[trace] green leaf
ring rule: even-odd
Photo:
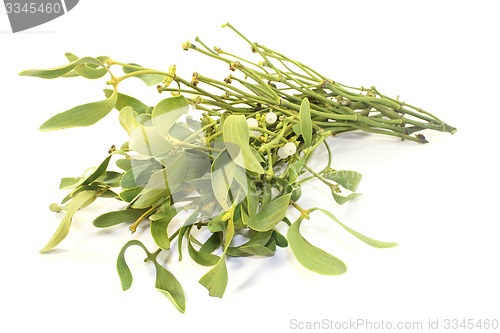
[[[116,166],[125,171],[127,171],[131,169],[132,167],[132,162],[130,159],[126,158],[122,159],[120,159],[115,161]]]
[[[170,163],[165,168],[153,171],[149,180],[137,201],[133,203],[132,207],[137,208],[146,208],[167,197],[178,189],[183,180],[185,180],[185,175],[187,171],[187,162],[185,153],[183,152],[173,157]]]
[[[166,212],[166,215],[158,219],[152,221],[150,225],[151,234],[156,244],[161,248],[165,250],[170,250],[170,242],[169,237],[167,231],[168,226],[173,218],[177,213],[176,209],[170,205],[170,201],[171,200],[167,200],[165,204],[169,205],[169,207]]]
[[[301,103],[299,114],[300,124],[300,131],[306,147],[310,147],[312,144],[312,133],[313,129],[312,124],[310,106],[308,98],[304,98]]]
[[[217,263],[220,259],[220,257],[211,253],[206,253],[201,251],[197,251],[192,244],[193,239],[192,235],[189,242],[188,240],[188,250],[189,254],[194,261],[199,264],[203,266],[213,266],[217,264]]]
[[[145,208],[155,206],[159,204],[169,196],[170,194],[168,189],[156,188],[144,188],[141,192],[136,200],[132,203],[131,207],[135,209]]]
[[[74,214],[81,208],[87,206],[90,202],[94,201],[98,191],[81,191],[74,196],[72,200],[68,205],[66,214],[62,220],[59,226],[51,238],[48,242],[42,249],[39,253],[44,253],[52,249],[60,243],[67,235],[69,231]]]
[[[347,231],[365,243],[371,246],[378,248],[391,248],[396,246],[399,244],[392,242],[384,242],[373,239],[362,234],[352,229],[344,224],[339,220],[331,213],[324,209],[318,208],[315,210],[318,210],[322,212],[336,222],[341,226]]]
[[[105,171],[102,175],[97,178],[96,181],[97,183],[101,183],[113,188],[114,187],[119,187],[122,175],[122,173],[114,171]]]
[[[127,290],[132,286],[133,278],[130,269],[125,260],[125,251],[131,246],[139,246],[145,251],[148,260],[154,263],[156,271],[156,280],[155,287],[171,299],[176,307],[182,312],[184,312],[186,307],[184,291],[183,291],[182,287],[176,278],[165,268],[157,262],[155,254],[151,254],[143,244],[137,240],[131,240],[124,245],[119,254],[117,260],[117,269],[123,290]]]
[[[262,175],[265,171],[252,151],[249,144],[250,132],[244,115],[230,115],[225,120],[223,127],[223,139],[226,144],[226,147],[228,151],[235,163],[250,171],[255,172]]]
[[[298,160],[291,164],[290,165],[290,169],[294,170],[298,176],[303,170],[303,168],[308,156],[309,155],[303,154]]]
[[[351,191],[356,191],[359,184],[362,178],[361,174],[355,171],[347,170],[338,170],[322,174],[324,178],[335,181],[338,184]]]
[[[170,129],[181,116],[189,112],[189,105],[186,100],[183,96],[177,96],[164,99],[157,104],[154,108],[152,112],[152,122],[153,126],[157,128],[159,133],[164,136],[168,135]]]
[[[125,107],[128,106],[132,107],[137,114],[141,114],[150,112],[153,108],[147,105],[135,98],[125,94],[121,93],[117,93],[117,100],[114,108],[120,111]],[[104,92],[106,97],[109,98],[113,94],[113,90],[105,89]]]
[[[104,68],[103,62],[95,58],[89,57],[85,57],[74,61],[66,65],[48,69],[32,69],[23,71],[18,74],[24,76],[32,76],[47,79],[52,79],[60,77],[68,73],[76,67],[80,65],[86,64],[90,64],[98,66]]]
[[[223,212],[222,212],[218,215],[210,219],[207,225],[208,230],[213,233],[226,230],[227,228],[227,220],[223,220],[222,218],[225,214],[224,210]]]
[[[119,196],[123,201],[131,203],[140,193],[143,189],[143,187],[139,186],[138,186],[126,189],[119,193]]]
[[[250,179],[248,179],[248,191],[246,199],[246,212],[248,215],[248,217],[252,217],[257,213],[257,209],[259,204],[259,195],[255,182]]]
[[[187,171],[185,177],[187,182],[188,181],[201,178],[204,175],[211,169],[212,163],[210,156],[202,152],[199,152],[195,150],[187,151],[185,151],[188,162],[187,163]]]
[[[287,233],[288,242],[297,260],[306,268],[317,273],[327,275],[337,275],[345,273],[347,269],[345,265],[341,260],[309,243],[300,233],[300,226],[303,218],[300,218],[290,226]]]
[[[40,126],[40,131],[49,131],[75,127],[90,126],[106,116],[114,107],[117,99],[117,93],[115,89],[113,94],[105,100],[77,106],[71,109],[55,115]]]
[[[236,166],[226,149],[225,149],[216,157],[212,165],[211,176],[211,180],[213,192],[217,200],[221,207],[225,210],[229,210],[230,203],[228,201],[228,193],[232,183],[234,179]]]
[[[67,58],[70,63],[78,60],[79,58],[79,57],[72,53],[68,52],[66,54],[65,52],[65,57]]]
[[[108,155],[104,160],[94,172],[90,175],[83,181],[82,182],[83,185],[87,185],[90,184],[96,180],[101,176],[103,175],[107,168],[109,164],[110,158],[111,160],[112,155]]]
[[[276,247],[276,243],[272,237],[273,232],[274,231],[270,230],[266,232],[253,232],[250,237],[250,240],[244,244],[240,245],[238,248],[242,251],[249,254],[253,255],[266,256],[270,256],[274,255]],[[271,248],[268,246],[271,245]]]
[[[357,197],[361,196],[361,193],[351,193],[347,196],[343,196],[336,192],[332,190],[332,194],[336,202],[341,205]]]
[[[137,114],[134,109],[130,106],[125,106],[120,110],[119,119],[121,125],[129,135],[138,127],[142,125],[141,124],[137,119]]]
[[[167,76],[159,74],[140,74],[142,75],[133,76],[142,80],[145,84],[149,86],[157,84],[161,82],[167,78]],[[129,74],[137,71],[147,69],[145,68],[137,69],[123,66],[123,69],[124,73]],[[130,63],[129,65],[137,66],[141,67],[143,66],[137,65],[139,64]]]
[[[179,230],[179,233],[177,239],[177,247],[179,255],[179,261],[183,260],[182,259],[182,247],[184,235],[188,232],[196,220],[199,214],[200,210],[200,206],[198,206],[193,212],[186,220],[182,226]]]
[[[137,163],[137,166],[134,160],[134,167],[124,173],[122,177],[120,182],[120,186],[124,188],[131,188],[142,185],[146,184],[155,170],[159,170],[161,166],[156,163]]]
[[[225,254],[223,254],[217,264],[200,279],[199,283],[209,290],[209,296],[222,298],[224,293],[227,286],[228,278],[226,263]]]
[[[59,189],[70,189],[74,188],[80,184],[81,178],[82,177],[64,177],[66,178],[62,178],[59,187]]]
[[[108,72],[107,68],[98,66],[94,64],[82,64],[77,66],[73,69],[74,75],[81,76],[88,79],[95,79],[100,78]],[[67,59],[71,62],[77,61],[80,58],[71,53],[66,53],[65,55]],[[95,59],[100,61],[104,61],[107,57],[99,57]],[[65,77],[69,76],[66,73]]]
[[[256,215],[250,217],[248,221],[248,226],[252,229],[258,231],[267,231],[273,229],[278,223],[282,221],[285,216],[287,212],[290,201],[290,193],[274,199],[263,207]]]
[[[85,178],[81,177],[71,178],[72,177],[62,178],[59,187],[61,189],[71,189],[76,188],[82,185],[88,185],[97,180],[104,183],[106,182],[113,182],[114,187],[120,186],[116,182],[116,177],[121,177],[121,174],[113,172],[105,173],[112,155],[109,155],[90,175]]]
[[[199,251],[205,253],[211,253],[218,249],[222,244],[221,234],[216,232],[217,233],[212,233],[212,234],[205,242],[202,246],[201,246]]]
[[[126,209],[115,211],[109,212],[101,215],[93,220],[93,225],[98,228],[104,228],[113,226],[122,223],[133,223],[147,211],[147,209],[132,209],[128,208],[130,209]]]
[[[296,135],[301,135],[301,127],[300,123],[296,123],[298,124],[294,124],[292,127],[292,129]]]
[[[176,155],[170,155],[168,159],[163,159],[162,164],[166,167],[162,170],[165,170],[166,183],[169,188],[173,191],[175,187],[181,183],[186,180],[186,175],[188,168],[188,162],[186,153],[183,151]]]
[[[174,275],[161,265],[155,261],[154,263],[156,270],[156,280],[155,287],[172,300],[175,306],[184,314],[186,307],[186,302],[185,295],[183,289],[181,285]]]
[[[160,133],[156,127],[152,126],[146,126],[140,123],[136,118],[137,114],[131,107],[127,106],[122,109],[119,117],[120,123],[129,135],[129,145],[130,149],[143,155],[148,156],[161,156],[170,152],[172,148],[172,144],[163,136]]]
[[[121,282],[122,288],[124,291],[129,289],[132,285],[133,279],[130,269],[126,262],[125,257],[125,251],[131,246],[138,246],[142,248],[149,257],[150,254],[146,248],[140,241],[136,240],[130,240],[123,246],[118,256],[117,261],[117,271]]]
[[[273,230],[273,236],[275,239],[277,247],[278,246],[284,248],[288,246],[288,242],[285,236],[275,230]]]

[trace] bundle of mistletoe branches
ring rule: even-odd
[[[70,192],[59,204],[51,204],[51,210],[65,214],[57,230],[41,252],[45,253],[55,247],[67,236],[74,214],[100,197],[123,201],[123,209],[106,212],[92,222],[98,228],[123,225],[134,233],[139,228],[148,227],[158,248],[150,251],[140,240],[133,239],[125,244],[118,255],[117,267],[123,290],[132,285],[132,274],[125,260],[126,249],[136,245],[144,250],[147,261],[153,263],[156,269],[156,287],[170,297],[180,311],[185,312],[185,295],[180,283],[157,257],[164,251],[171,251],[175,239],[180,259],[186,247],[190,257],[198,264],[212,268],[198,281],[208,289],[210,296],[223,297],[228,278],[226,263],[227,257],[273,256],[278,247],[290,247],[297,260],[305,267],[320,274],[336,275],[346,272],[346,266],[341,260],[309,243],[300,233],[301,223],[316,211],[324,214],[360,240],[372,246],[382,248],[394,247],[395,243],[377,241],[361,234],[339,221],[330,211],[318,207],[306,209],[298,204],[302,184],[315,178],[327,186],[337,204],[343,204],[359,195],[356,191],[362,175],[354,171],[333,169],[331,152],[325,139],[333,135],[356,130],[393,136],[421,143],[428,142],[419,131],[428,129],[452,133],[456,130],[428,112],[382,94],[375,88],[356,88],[347,86],[325,77],[312,68],[260,44],[251,42],[229,24],[224,24],[249,44],[251,52],[259,57],[261,61],[251,61],[228,52],[219,47],[209,48],[197,37],[196,43],[186,42],[182,47],[228,65],[228,72],[218,78],[210,78],[197,71],[188,80],[177,75],[175,65],[164,71],[142,67],[136,64],[120,62],[108,57],[78,57],[72,54],[65,54],[70,63],[56,68],[23,71],[20,75],[50,79],[62,77],[81,77],[94,80],[109,75],[105,100],[78,106],[56,115],[45,122],[40,129],[46,131],[94,124],[115,109],[119,111],[119,122],[130,138],[120,147],[112,146],[101,164],[81,177],[61,179],[60,188]],[[152,107],[133,97],[118,92],[119,83],[130,78],[137,78],[161,92],[171,92],[171,95]],[[322,170],[313,170],[308,164],[316,148],[324,145],[328,153],[327,166]],[[290,206],[299,211],[300,217],[292,222],[286,217]],[[234,243],[235,234],[247,240],[239,244]],[[277,225],[288,225],[286,234],[281,233]],[[109,167],[113,158],[117,168]],[[181,222],[176,216],[187,216]]]

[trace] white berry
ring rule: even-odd
[[[254,118],[248,118],[247,121],[248,127],[259,127],[259,125],[258,121]],[[258,131],[251,131],[251,135],[256,136],[260,135],[260,132]]]
[[[249,127],[258,127],[258,121],[254,118],[249,118],[246,120]]]
[[[283,147],[280,147],[277,152],[278,156],[282,159],[288,158],[289,155],[286,153]]]
[[[274,124],[277,120],[277,114],[271,111],[266,114],[265,119],[268,124]]]
[[[297,149],[295,144],[290,142],[287,142],[283,147],[284,152],[289,156],[295,154],[295,153]]]

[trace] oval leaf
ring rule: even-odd
[[[157,84],[161,82],[167,78],[167,76],[160,74],[143,74],[134,76],[142,80],[145,84],[149,86]],[[123,66],[123,72],[127,74],[142,70],[147,68],[143,68],[139,69]],[[139,65],[131,63],[130,65],[137,67],[143,67]]]
[[[223,126],[223,139],[226,143],[226,147],[228,151],[235,163],[250,171],[263,174],[264,170],[253,152],[249,144],[250,132],[244,115],[231,115],[225,119]]]
[[[52,249],[60,243],[67,235],[69,231],[74,214],[81,208],[86,206],[95,199],[95,197],[98,192],[96,191],[81,191],[76,194],[68,205],[66,214],[60,224],[51,238],[48,242],[42,249],[39,253],[44,253]]]
[[[221,207],[225,210],[229,210],[230,203],[228,201],[228,193],[235,176],[236,165],[231,158],[227,150],[224,150],[216,157],[213,163],[211,173],[211,180],[213,192],[217,200]]]
[[[168,226],[173,218],[177,213],[176,209],[169,205],[165,215],[158,219],[151,222],[151,234],[156,244],[161,248],[165,250],[170,249],[170,242],[169,237],[167,231]],[[170,204],[170,200],[167,200],[167,203]]]
[[[104,160],[94,172],[85,179],[81,184],[86,185],[90,184],[96,180],[102,175],[103,175],[107,168],[109,164],[110,158],[111,160],[112,155],[107,156]]]
[[[152,112],[152,122],[153,126],[157,128],[160,134],[164,136],[168,135],[170,129],[175,123],[183,114],[187,114],[189,110],[189,105],[186,100],[183,96],[177,96],[164,99],[157,104],[154,108]]]
[[[114,211],[103,214],[98,217],[93,221],[93,225],[98,228],[104,228],[113,226],[122,223],[133,223],[147,211],[147,209],[123,209],[125,210]]]
[[[290,226],[287,233],[288,242],[297,260],[306,268],[317,273],[327,275],[337,275],[345,273],[347,269],[345,265],[341,260],[309,243],[300,233],[300,226],[303,218],[300,218]]]
[[[310,147],[312,144],[312,130],[313,132],[312,124],[309,99],[305,98],[301,102],[299,114],[300,124],[300,131],[306,147]]]
[[[86,104],[78,106],[54,116],[48,120],[40,127],[40,131],[49,131],[75,127],[90,126],[106,116],[114,107],[117,99],[117,93],[115,89],[112,95],[105,100]]]
[[[282,221],[285,216],[287,212],[290,201],[290,194],[286,194],[282,196],[274,199],[264,206],[264,208],[256,214],[248,219],[248,226],[252,229],[258,231],[267,231],[273,229],[278,223]]]
[[[175,306],[184,314],[186,307],[186,302],[185,295],[183,289],[181,285],[174,275],[161,265],[155,261],[156,275],[156,280],[155,287],[163,293],[172,300]]]
[[[115,109],[119,111],[123,109],[124,107],[129,106],[138,114],[146,113],[152,110],[153,108],[143,103],[135,98],[125,94],[117,93],[117,100],[115,105]],[[104,92],[106,97],[109,98],[113,94],[113,90],[105,89]]]

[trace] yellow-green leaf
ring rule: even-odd
[[[309,99],[305,98],[301,102],[299,114],[300,124],[300,131],[306,147],[310,147],[312,143],[312,124]]]
[[[250,132],[244,115],[231,115],[225,119],[223,127],[223,137],[227,150],[231,156],[235,163],[250,171],[263,174],[264,170],[253,152],[249,144]]]
[[[228,201],[228,193],[234,180],[236,165],[231,158],[227,150],[223,150],[215,159],[212,166],[211,175],[211,180],[213,192],[217,200],[221,207],[225,210],[229,210],[230,203]]]
[[[141,114],[150,112],[153,108],[143,103],[137,99],[126,94],[118,93],[117,97],[117,101],[115,107],[118,111],[122,110],[124,107],[128,106],[132,107],[137,114]],[[104,89],[105,96],[108,98],[113,94],[113,90],[109,89]]]
[[[222,298],[226,289],[228,280],[228,275],[227,271],[225,254],[223,254],[216,265],[199,280],[199,283],[208,289],[210,296]]]
[[[121,210],[108,212],[103,214],[98,217],[93,221],[93,225],[98,228],[104,228],[113,226],[118,224],[125,223],[133,223],[147,211],[147,209],[132,209],[128,208],[130,209],[125,209]]]
[[[189,110],[189,105],[186,100],[183,96],[177,96],[164,99],[157,104],[154,108],[152,112],[152,122],[153,126],[157,128],[159,133],[164,136],[168,135],[170,129],[175,123],[183,114],[187,114]]]
[[[181,285],[174,275],[156,261],[154,263],[156,270],[156,280],[155,287],[164,294],[171,299],[175,306],[184,314],[186,307],[186,302],[185,295],[183,289]]]
[[[281,222],[286,215],[290,201],[290,193],[274,199],[264,206],[261,211],[256,214],[252,216],[248,219],[248,226],[253,230],[262,232],[267,231],[272,229],[280,222]]]
[[[287,233],[288,242],[297,260],[306,268],[317,273],[327,275],[337,275],[345,273],[347,269],[346,265],[339,259],[323,250],[316,247],[307,241],[300,233],[300,226],[303,218],[300,218],[290,226]]]
[[[177,213],[176,209],[170,205],[170,200],[168,200],[163,204],[169,206],[166,209],[166,214],[160,218],[152,221],[150,225],[151,234],[156,244],[161,248],[165,250],[170,250],[170,242],[169,237],[167,231],[168,226],[173,218]]]
[[[339,220],[331,213],[328,211],[324,209],[318,208],[314,209],[322,212],[336,222],[341,226],[347,231],[356,237],[360,240],[369,245],[378,248],[391,248],[396,246],[399,244],[392,242],[384,242],[373,239],[362,234],[352,229],[344,224]]]
[[[127,249],[131,246],[138,246],[142,248],[149,257],[150,254],[144,245],[140,241],[136,240],[130,240],[123,246],[117,258],[117,271],[121,282],[122,288],[124,291],[129,289],[131,286],[133,281],[133,277],[131,273],[130,269],[125,259],[125,253]]]
[[[129,147],[134,151],[146,156],[159,156],[167,154],[172,149],[172,145],[165,137],[161,135],[156,127],[152,126],[145,126],[136,119],[137,113],[129,106],[125,106],[120,112],[119,120],[122,126],[127,132],[129,135]]]
[[[199,264],[203,266],[214,266],[220,259],[220,257],[211,253],[208,253],[196,250],[192,244],[193,238],[191,235],[189,242],[188,240],[188,250],[189,254],[194,261]]]
[[[88,57],[84,57],[69,63],[65,65],[53,68],[47,69],[32,69],[23,71],[18,74],[24,76],[32,76],[47,79],[52,79],[60,77],[68,73],[76,67],[80,65],[86,64],[90,64],[95,65],[101,67],[105,67],[102,61],[101,61],[96,58]]]
[[[39,253],[44,253],[52,249],[60,243],[67,235],[69,231],[74,214],[81,208],[86,206],[96,198],[97,191],[81,191],[76,194],[68,205],[66,214],[60,224],[51,238],[48,242],[42,249]]]
[[[137,75],[133,76],[136,77],[143,81],[143,82],[149,86],[157,84],[161,82],[167,78],[167,76],[160,74],[139,74],[141,75]],[[127,74],[146,69],[148,68],[142,68],[140,69],[123,66],[123,72]],[[142,66],[132,63],[130,65],[137,67],[142,67]]]
[[[77,106],[71,109],[55,115],[44,123],[40,128],[41,131],[49,131],[75,127],[90,126],[106,116],[114,107],[117,99],[117,93],[115,89],[112,95],[105,100],[99,101]]]

